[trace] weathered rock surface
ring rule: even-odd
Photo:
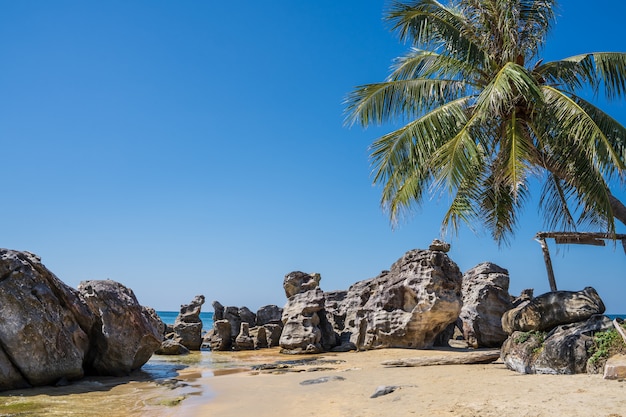
[[[131,290],[113,281],[92,281],[81,284],[84,291],[80,292],[65,285],[41,263],[41,259],[32,253],[0,249],[0,390],[40,385],[48,385],[80,378],[87,373],[97,373],[107,375],[122,375],[140,367],[145,363],[160,344],[162,335],[151,309],[146,309],[139,305]]]
[[[41,264],[40,258],[31,253],[0,249],[0,304],[1,308],[0,321],[0,358],[0,388],[6,389],[36,385],[45,385],[52,384],[63,377],[69,380],[81,378],[84,374],[83,364],[90,347],[89,335],[96,318],[76,291],[67,286]]]
[[[205,301],[205,297],[202,295],[197,295],[190,303],[181,305],[180,311],[173,325],[174,339],[189,350],[200,350],[202,343],[202,321],[200,317],[201,308]]]
[[[560,325],[573,323],[585,320],[596,314],[603,314],[606,307],[593,287],[588,287],[579,292],[567,291],[559,291],[547,293],[532,299],[505,313],[502,318],[502,327],[507,334],[511,334],[516,331],[543,331],[552,329]]]
[[[516,331],[505,341],[501,349],[501,358],[508,368],[521,373],[560,374],[570,374],[586,372],[590,349],[593,344],[593,333],[612,329],[612,322],[605,316],[597,314],[584,321],[558,326],[548,333],[543,333],[539,331],[524,332]]]
[[[268,324],[277,324],[282,325],[282,315],[283,309],[275,305],[267,305],[260,308],[259,309],[256,314],[256,326],[262,326]]]
[[[167,339],[162,342],[160,348],[154,353],[160,355],[184,355],[190,352],[184,345],[180,344],[177,340],[171,339]]]
[[[100,280],[98,281],[84,281],[79,284],[78,290],[90,309],[96,313],[96,324],[92,329],[92,340],[95,339],[88,356],[89,369],[100,375],[123,376],[140,367],[148,361],[152,355],[161,346],[162,336],[152,324],[152,320],[144,309],[138,302],[132,290],[112,280]]]
[[[326,340],[335,337],[334,332],[326,320],[324,308],[325,301],[324,294],[319,287],[310,288],[314,282],[316,286],[319,282],[319,274],[307,274],[297,271],[287,275],[285,279],[285,294],[291,294],[283,310],[283,329],[279,343],[284,353],[318,353],[331,348],[331,343],[324,348],[323,343],[322,331],[326,332]],[[300,277],[313,277],[317,275],[318,279],[300,280]],[[306,285],[291,285],[295,280],[299,280]],[[301,289],[301,293],[293,293],[296,288]]]
[[[240,326],[240,330],[235,340],[235,347],[234,345],[235,350],[251,350],[255,348],[255,344],[254,339],[250,336],[249,327],[249,323],[243,321]]]
[[[211,350],[216,351],[226,351],[231,350],[233,345],[233,341],[231,336],[232,332],[231,325],[229,321],[224,319],[214,321],[213,329],[205,338],[206,344],[207,342]]]
[[[358,282],[351,286],[345,294],[338,292],[329,297],[335,302],[329,307],[329,320],[333,324],[341,342],[348,340],[359,349],[369,349],[390,347],[409,348],[428,348],[432,346],[438,334],[458,318],[462,305],[461,282],[463,278],[458,267],[443,251],[423,250],[411,250],[391,266],[390,271],[384,271],[376,278]]]
[[[469,346],[476,348],[481,347],[499,347],[507,339],[508,335],[502,328],[502,317],[506,311],[511,310],[513,306],[509,292],[509,276],[507,270],[492,263],[487,262],[480,264],[466,272],[463,276],[462,288],[463,298],[463,305],[460,315],[462,323],[463,335]]]

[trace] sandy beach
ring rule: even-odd
[[[452,350],[421,350],[385,349],[372,351],[320,355],[321,363],[295,367],[292,372],[278,373],[274,371],[261,372],[255,371],[230,372],[222,375],[202,377],[194,381],[208,387],[208,395],[188,399],[182,404],[178,415],[191,416],[219,415],[224,416],[362,416],[509,416],[513,417],[594,416],[613,417],[626,416],[626,382],[605,380],[599,375],[522,375],[509,370],[500,361],[490,364],[425,366],[419,367],[386,367],[380,364],[384,361],[427,356],[456,355]],[[275,348],[265,351],[232,353],[233,359],[248,363],[267,363],[278,360],[303,359],[299,357],[280,355]],[[379,386],[396,386],[396,390],[386,395],[370,398]],[[303,381],[309,381],[326,377],[327,382],[303,385]],[[183,380],[186,372],[194,372],[190,370],[180,373]]]

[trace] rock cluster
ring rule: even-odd
[[[63,283],[41,263],[41,259],[32,253],[0,249],[0,305],[2,309],[0,316],[0,390],[55,384],[64,381],[79,379],[86,374],[111,375],[118,376],[127,374],[143,365],[161,344],[162,334],[159,329],[159,321],[154,310],[142,307],[131,290],[114,281],[87,281],[81,283],[78,290],[73,289]]]
[[[202,345],[216,351],[243,350],[272,347],[277,346],[282,330],[282,323],[281,319],[282,309],[274,305],[269,305],[261,307],[256,314],[246,307],[237,307],[231,306],[225,307],[217,301],[213,301],[214,314],[213,318],[214,322],[213,328],[206,333],[203,339]]]
[[[202,343],[202,321],[200,317],[201,308],[205,301],[204,295],[197,295],[190,303],[181,305],[179,313],[173,325],[167,325],[165,333],[165,339],[160,348],[154,353],[165,355],[174,355],[187,354],[191,350],[200,350]]]
[[[501,357],[508,368],[521,373],[570,374],[586,372],[594,333],[611,329],[612,323],[609,318],[603,315],[605,307],[594,288],[588,287],[581,291],[559,291],[547,293],[527,301],[506,312],[502,319],[503,328],[510,335],[504,343],[501,350]]]
[[[325,292],[320,288],[321,274],[295,271],[286,275],[282,284],[287,301],[282,310],[275,306],[262,307],[255,315],[245,308],[225,307],[214,301],[214,327],[205,338],[205,344],[214,350],[246,349],[280,345],[283,353],[315,353],[329,351],[363,350],[390,347],[413,348],[428,348],[437,344],[447,344],[457,324],[464,330],[469,345],[476,347],[499,346],[508,336],[502,331],[501,318],[504,311],[513,307],[512,298],[508,293],[509,278],[506,270],[493,264],[482,264],[462,275],[458,267],[448,256],[449,244],[435,239],[428,250],[410,250],[386,271],[371,279],[357,282],[347,290]]]

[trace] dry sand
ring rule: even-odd
[[[383,361],[434,355],[455,355],[450,350],[426,350],[386,349],[382,350],[321,355],[322,359],[344,361],[337,364],[321,364],[297,367],[303,372],[274,373],[244,372],[229,372],[216,376],[202,375],[189,371],[194,383],[208,388],[208,394],[185,400],[175,414],[186,416],[284,416],[364,417],[371,416],[546,416],[579,416],[626,417],[626,382],[605,380],[599,375],[522,375],[509,370],[499,361],[491,364],[426,366],[420,367],[392,368],[381,365]],[[279,355],[276,349],[250,353],[240,352],[229,354],[234,359],[247,363],[268,363],[278,360],[299,359],[303,357]],[[370,398],[379,386],[398,386],[394,392],[375,398]],[[316,379],[323,377],[332,377],[328,382],[302,386],[303,381]],[[312,370],[316,367],[327,367],[332,369]]]

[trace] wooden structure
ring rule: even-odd
[[[547,271],[551,291],[557,291],[556,283],[549,251],[546,241],[549,238],[553,238],[556,244],[584,244],[598,246],[605,246],[607,240],[611,240],[615,241],[620,240],[626,255],[626,234],[620,234],[593,233],[583,232],[538,232],[535,237],[541,246]]]

